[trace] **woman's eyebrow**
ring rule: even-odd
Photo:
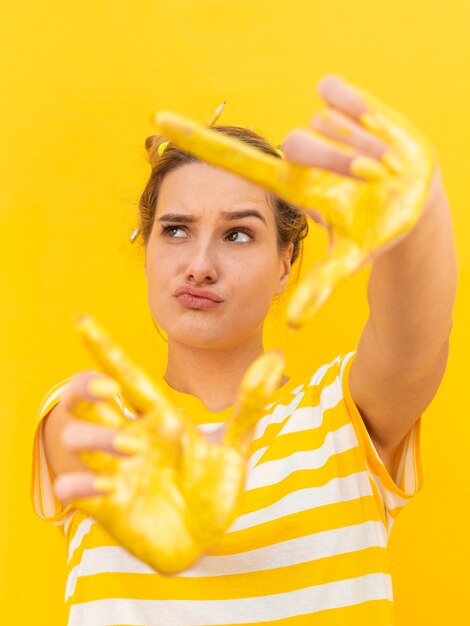
[[[247,210],[230,211],[222,211],[221,214],[222,217],[228,220],[235,220],[251,216],[256,217],[262,221],[267,226],[266,220],[262,214],[258,211],[253,209],[245,209]]]
[[[221,211],[220,216],[228,220],[235,220],[247,217],[256,217],[262,221],[267,226],[266,220],[262,214],[259,211],[250,209],[245,210],[231,211]],[[190,214],[167,213],[167,214],[160,216],[157,221],[182,222],[189,223],[198,221],[198,218]]]
[[[192,215],[186,214],[169,213],[158,217],[157,221],[191,222],[198,221]]]

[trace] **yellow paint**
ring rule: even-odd
[[[339,134],[343,136],[345,138],[351,138],[353,134],[353,133],[352,129],[344,125],[335,125],[335,127]]]
[[[92,484],[93,488],[101,492],[105,493],[109,493],[114,491],[116,487],[115,481],[108,477],[104,476],[98,476],[93,480]]]
[[[284,366],[284,358],[279,350],[269,351],[260,356],[245,373],[223,441],[212,444],[202,435],[191,418],[180,413],[141,369],[135,365],[104,329],[91,316],[81,315],[76,318],[76,328],[105,372],[116,379],[134,411],[143,413],[139,419],[131,421],[122,416],[119,433],[113,440],[116,449],[127,454],[119,457],[99,452],[81,453],[80,458],[99,475],[93,482],[96,489],[105,493],[91,497],[74,499],[71,504],[92,516],[123,546],[157,571],[168,574],[174,574],[185,570],[218,541],[237,515],[244,486],[249,449],[254,426],[259,419],[270,396],[279,387]],[[92,404],[83,403],[76,413],[82,420],[97,421],[97,414]],[[155,532],[154,523],[156,517],[166,532]]]
[[[353,147],[348,145],[338,140],[331,137],[327,136],[313,128],[309,128],[305,130],[308,134],[322,142],[327,144],[345,154],[349,156],[354,154],[358,151]]]
[[[168,140],[160,144],[157,149],[157,152],[159,156],[163,156],[162,155],[169,144]]]
[[[227,426],[226,433],[223,440],[225,445],[231,446],[239,449],[245,457],[249,452],[250,436],[262,410],[266,404],[266,400],[278,387],[281,380],[285,362],[282,352],[277,349],[266,352],[252,363],[242,380],[232,412],[232,416]]]
[[[316,314],[326,301],[333,290],[344,277],[354,273],[367,262],[367,253],[351,240],[337,237],[332,242],[327,260],[316,264],[311,268],[291,299],[288,306],[287,319],[290,328],[296,328],[300,325],[296,320],[309,320]]]
[[[139,439],[124,432],[119,432],[113,439],[113,446],[117,451],[122,452],[126,454],[134,454],[142,452],[144,448],[144,443]]]
[[[400,174],[403,173],[404,165],[397,155],[391,151],[387,151],[382,155],[381,160],[385,165],[389,167],[392,173]]]
[[[374,133],[378,133],[380,131],[380,127],[376,119],[372,113],[366,112],[360,116],[359,120],[362,125],[367,129]]]
[[[88,421],[92,421],[99,424],[104,424],[110,427],[120,427],[122,420],[122,415],[120,410],[116,406],[114,402],[105,400],[99,401],[89,401],[83,400],[76,404],[74,412],[76,416],[81,416],[82,413],[85,414]]]
[[[109,378],[97,377],[92,379],[88,384],[88,390],[90,393],[99,397],[108,397],[119,393],[120,389],[116,382]]]
[[[361,177],[371,182],[378,181],[383,181],[386,177],[387,173],[385,168],[375,159],[361,155],[360,155],[352,160],[350,167],[350,173],[357,177]]]

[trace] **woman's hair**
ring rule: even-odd
[[[143,244],[146,248],[153,227],[157,204],[162,181],[169,172],[188,163],[202,161],[198,158],[182,150],[172,143],[168,144],[161,157],[158,153],[158,148],[165,140],[163,136],[152,135],[146,139],[145,145],[152,170],[148,181],[139,201],[139,212],[140,218],[139,231]],[[291,258],[291,265],[300,256],[300,265],[302,260],[303,248],[303,239],[308,235],[308,222],[305,214],[295,206],[283,200],[271,192],[267,192],[268,201],[274,213],[277,230],[277,245],[279,254],[285,250],[293,243],[293,250]],[[275,147],[260,135],[251,130],[242,127],[221,125],[210,127],[215,131],[233,137],[253,146],[266,153],[281,158]]]

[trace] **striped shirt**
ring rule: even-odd
[[[65,536],[68,552],[68,576],[64,598],[69,610],[69,626],[139,625],[165,626],[260,625],[270,624],[331,626],[356,625],[390,626],[394,624],[392,583],[387,548],[388,537],[398,513],[423,484],[419,447],[421,416],[403,440],[391,477],[378,455],[350,393],[347,376],[356,352],[350,352],[319,368],[313,375],[291,379],[273,394],[255,430],[241,511],[218,545],[191,568],[175,576],[160,575],[115,542],[96,521],[72,507],[63,508],[52,492],[52,476],[43,448],[43,418],[59,400],[64,387],[73,377],[61,382],[46,395],[39,410],[39,422],[34,443],[32,489],[34,506],[38,516],[52,521]],[[217,413],[210,412],[196,396],[174,390],[162,378],[160,385],[178,407],[192,417],[203,431],[210,431],[230,416],[231,407]],[[115,397],[127,417],[134,417],[119,397]]]

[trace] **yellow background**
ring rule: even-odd
[[[158,109],[171,109],[206,123],[221,100],[229,100],[219,123],[252,126],[279,144],[291,128],[305,126],[319,103],[315,82],[326,72],[335,72],[371,91],[416,122],[436,144],[453,211],[460,266],[460,278],[449,364],[442,386],[423,420],[422,445],[425,485],[421,493],[402,512],[392,534],[391,549],[398,626],[468,623],[469,507],[467,473],[470,433],[466,394],[468,327],[464,313],[469,299],[469,216],[467,204],[470,91],[469,75],[470,5],[466,0],[415,2],[408,0],[383,1],[221,0],[100,0],[29,2],[2,1],[0,16],[0,83],[1,87],[0,192],[1,273],[0,284],[1,497],[0,538],[0,623],[57,625],[64,624],[65,549],[58,530],[34,516],[29,497],[31,450],[37,409],[44,394],[53,384],[77,371],[97,367],[71,328],[71,315],[77,311],[92,312],[136,359],[156,376],[163,366],[166,346],[153,328],[147,304],[141,253],[127,239],[136,223],[138,197],[149,173],[142,144],[154,130],[150,116]],[[367,268],[337,290],[316,319],[287,345],[283,324],[270,321],[265,346],[284,345],[291,373],[354,349],[367,316]],[[320,235],[311,233],[303,270],[315,259],[324,242]]]

